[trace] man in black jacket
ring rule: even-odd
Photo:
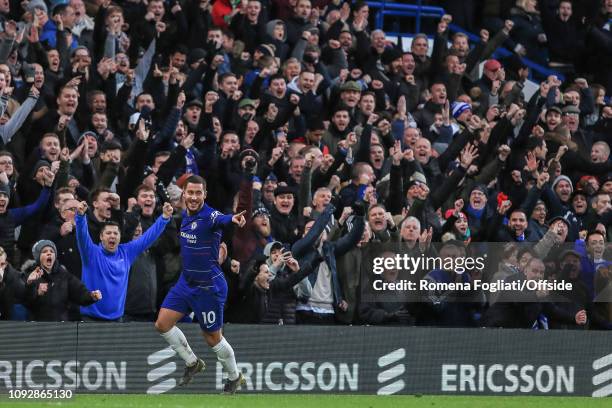
[[[301,37],[303,32],[308,25],[308,20],[310,16],[312,8],[310,0],[298,0],[295,5],[294,14],[286,23],[287,33],[287,42],[292,49]]]
[[[253,323],[288,324],[295,324],[295,315],[296,297],[292,287],[315,271],[322,258],[320,256],[315,259],[315,268],[311,267],[311,263],[300,265],[289,251],[284,251],[281,263],[286,267],[274,274],[270,270],[272,265],[268,264],[265,257],[259,258],[250,271],[246,273],[241,282],[241,290],[244,296],[240,321]]]
[[[517,290],[509,292],[501,292],[499,301],[489,308],[484,317],[487,327],[520,328],[530,328],[537,327],[541,319],[543,304],[541,303],[546,295],[542,290],[538,292],[526,290],[524,291]],[[539,259],[534,257],[529,261],[525,267],[524,272],[520,272],[508,278],[506,282],[536,281],[544,278],[545,266],[543,262]]]
[[[293,188],[286,186],[278,186],[274,192],[274,206],[270,213],[271,215],[270,219],[272,228],[272,236],[276,239],[284,243],[293,244],[297,239],[297,219],[293,211],[295,204],[295,191]]]
[[[77,248],[75,226],[74,220],[79,202],[73,198],[64,202],[59,210],[60,217],[57,218],[44,226],[41,233],[41,238],[45,240],[49,240],[55,243],[58,249],[57,256],[59,263],[65,266],[68,271],[80,280],[81,276],[81,270],[82,266],[79,253]]]

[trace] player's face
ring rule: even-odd
[[[194,213],[200,210],[204,203],[206,196],[206,192],[202,184],[188,183],[184,189],[183,194],[185,202],[187,209],[190,213]]]
[[[114,252],[117,250],[120,240],[121,235],[118,226],[106,226],[100,234],[100,239],[104,249],[110,252]]]

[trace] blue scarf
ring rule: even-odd
[[[189,173],[196,175],[199,175],[199,169],[196,162],[195,157],[191,149],[188,149],[185,156],[186,164],[186,172]]]
[[[471,207],[471,205],[468,205],[467,209],[467,213],[471,216],[479,220],[481,219],[485,211],[486,206],[483,209],[479,210],[477,210]]]

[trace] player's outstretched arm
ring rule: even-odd
[[[246,220],[244,216],[244,214],[247,212],[245,211],[241,211],[241,212],[236,214],[232,216],[232,223],[236,224],[237,225],[241,228],[245,226],[246,224]]]

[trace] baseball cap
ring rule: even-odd
[[[502,67],[501,63],[497,60],[493,59],[490,59],[485,62],[484,67],[487,70],[494,72],[498,70]]]
[[[287,194],[291,194],[295,196],[296,192],[295,191],[292,187],[286,186],[278,186],[274,191],[274,195],[275,197],[279,195]]]
[[[252,99],[248,98],[244,98],[239,102],[238,107],[239,109],[243,108],[247,106],[250,106],[254,108],[256,107],[255,101]]]
[[[354,91],[361,92],[362,90],[361,86],[355,81],[348,81],[343,84],[340,88],[341,91]]]

